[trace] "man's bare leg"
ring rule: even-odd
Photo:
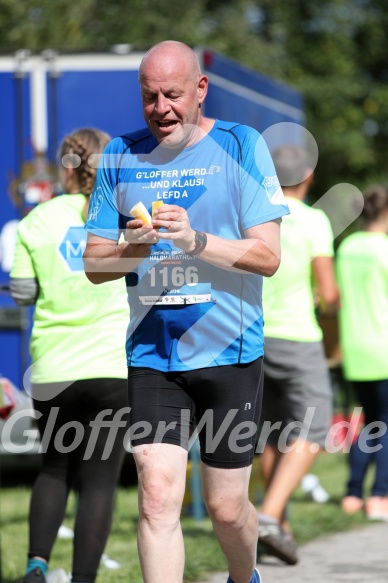
[[[248,488],[251,466],[238,469],[221,469],[202,464],[203,488],[205,502],[213,524],[214,531],[227,560],[230,576],[235,583],[249,583],[256,564],[258,529],[258,522],[257,513],[248,496]]]
[[[144,583],[154,583],[158,581],[172,583],[182,583],[184,567],[184,549],[183,538],[180,523],[180,517],[186,482],[187,451],[178,446],[167,444],[151,444],[133,447],[138,474],[139,521],[138,532],[138,550]]]
[[[264,449],[260,458],[260,469],[264,482],[266,490],[267,489],[273,477],[282,454],[277,447],[267,444]]]
[[[278,454],[279,452],[273,446],[267,445],[264,449],[261,460],[264,480],[266,485],[266,490],[262,506],[261,507],[261,512],[276,519],[285,526],[285,511],[288,502],[303,477],[308,471],[319,454],[320,450],[316,451],[315,445],[308,441],[297,439],[290,447],[290,451]]]

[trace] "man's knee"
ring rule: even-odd
[[[186,474],[184,460],[187,453],[181,454],[180,449],[170,446],[166,448],[162,446],[159,450],[154,451],[150,448],[144,447],[136,454],[136,461],[138,473],[139,507],[141,517],[149,520],[157,521],[161,519],[174,521],[179,519],[184,494]]]
[[[160,517],[165,516],[179,516],[181,508],[184,493],[179,485],[174,482],[174,478],[158,473],[148,473],[148,475],[144,475],[139,479],[140,507],[140,511],[144,518],[152,519],[156,520]]]
[[[212,495],[210,492],[205,498],[205,504],[209,514],[214,522],[221,526],[236,528],[242,527],[246,520],[247,509],[249,504],[249,502],[247,494],[233,495]]]

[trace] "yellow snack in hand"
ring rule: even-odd
[[[164,205],[163,201],[159,201],[159,200],[157,201],[153,201],[152,204],[152,218],[154,218],[155,211],[162,206],[164,206]],[[159,227],[154,227],[155,230],[159,230],[161,228]]]
[[[139,219],[143,221],[144,224],[151,224],[151,216],[146,208],[142,202],[141,201],[137,203],[130,209],[129,213],[136,219]]]
[[[155,211],[160,207],[164,205],[164,202],[159,200],[157,201],[153,201],[152,204],[152,217],[154,217]]]

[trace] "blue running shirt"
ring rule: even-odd
[[[212,130],[198,142],[180,151],[160,147],[148,129],[117,137],[108,144],[101,159],[95,186],[91,199],[86,229],[97,236],[117,240],[131,218],[129,211],[140,200],[151,213],[152,202],[157,200],[181,206],[187,210],[192,228],[234,241],[244,238],[244,231],[253,226],[279,218],[289,212],[264,140],[256,130],[246,126],[216,120]],[[152,253],[126,279],[130,309],[130,320],[126,344],[128,366],[147,367],[163,371],[183,371],[215,366],[251,362],[263,354],[263,319],[261,301],[262,277],[255,274],[245,274],[224,270],[185,253],[166,239],[152,247]]]

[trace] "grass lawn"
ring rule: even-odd
[[[323,454],[317,461],[312,471],[319,477],[321,483],[331,496],[330,500],[324,504],[315,503],[299,490],[295,494],[290,505],[290,518],[297,540],[301,544],[327,534],[357,527],[367,522],[361,513],[351,517],[342,512],[340,502],[347,478],[347,458],[342,454]],[[122,564],[118,570],[110,570],[101,565],[97,582],[110,583],[142,583],[136,547],[137,503],[136,487],[121,487],[117,490],[114,522],[106,550],[108,557]],[[27,522],[30,491],[30,486],[9,487],[4,485],[1,491],[1,523],[2,583],[16,583],[24,572],[26,556],[28,529]],[[209,519],[198,522],[183,516],[182,523],[184,532],[186,551],[185,580],[194,581],[201,579],[207,571],[226,570],[226,563],[213,534]],[[71,567],[72,540],[57,539],[50,564],[50,569],[61,567],[68,571]],[[66,517],[64,524],[72,528],[76,501],[75,496],[70,497]],[[253,474],[253,485],[259,472],[259,459],[255,458]],[[252,490],[254,496],[257,490]]]

